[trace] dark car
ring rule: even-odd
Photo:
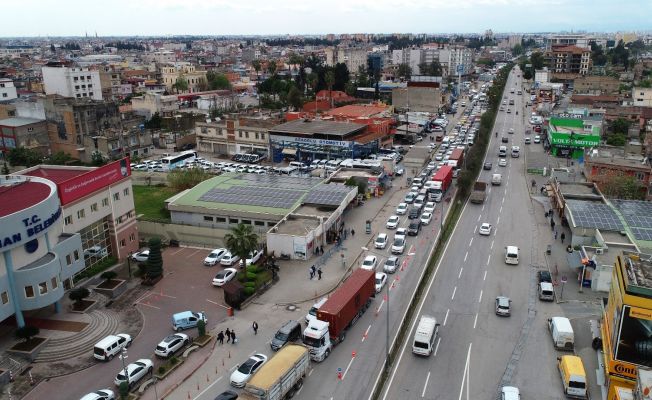
[[[508,138],[504,136],[501,138],[502,143],[508,143]]]
[[[483,169],[486,170],[491,170],[492,168],[492,163],[490,162],[486,162],[485,164],[484,162]]]
[[[422,225],[420,220],[414,220],[409,224],[408,229],[408,235],[411,236],[417,236],[420,231]]]
[[[537,275],[539,283],[543,282],[547,282],[552,283],[551,275],[549,271],[539,270],[537,273]]]
[[[235,400],[238,398],[238,394],[230,390],[227,390],[218,395],[215,399],[216,400]]]

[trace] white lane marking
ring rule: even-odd
[[[473,241],[473,237],[472,237],[469,243],[469,247],[471,247]]]
[[[479,302],[480,304],[482,301],[483,291],[483,290],[480,291]]]
[[[484,211],[485,204],[483,202],[482,211]]]
[[[500,210],[499,208],[499,213],[502,213],[503,208],[501,204]]]
[[[467,251],[464,258],[464,262],[466,262],[468,255],[468,251]]]
[[[458,279],[460,279],[462,274],[463,268],[464,267],[461,267],[458,275]]]
[[[342,376],[342,380],[344,380],[347,373],[351,366],[353,361],[354,361],[355,357],[351,357],[351,359],[345,370],[343,375]]]
[[[505,197],[502,198],[502,203],[504,203],[505,199]]]
[[[443,326],[446,326],[447,319],[449,315],[450,309],[447,309],[447,311],[443,322]]]
[[[487,272],[487,270],[484,271],[483,281],[486,280]]]
[[[314,371],[314,368],[313,368],[309,371],[308,376],[311,376]]]
[[[492,254],[488,255],[487,264],[488,266],[490,263],[491,255]]]
[[[500,215],[497,219],[497,226],[500,222]]]
[[[207,391],[213,386],[220,381],[223,377],[221,376],[218,378],[211,384],[197,395],[193,400],[195,400],[199,398]]]
[[[471,342],[468,349],[467,354],[466,360],[463,377],[461,384],[460,392],[458,400],[462,400],[463,391],[464,387],[465,380],[468,379],[467,374],[469,369],[470,355],[472,347],[472,342]],[[468,382],[467,384],[467,389],[468,387]]]
[[[380,306],[378,308],[378,312],[380,312],[385,302],[384,298],[381,302]]]
[[[158,309],[160,310],[161,308],[159,307],[144,303],[136,303],[136,304],[144,306],[153,308]]]
[[[474,233],[473,231],[474,235],[476,233],[478,228],[477,225],[476,225],[474,229]]]
[[[473,329],[477,328],[476,327],[477,322],[478,314],[476,313],[473,326]]]
[[[435,357],[437,354],[440,343],[441,339],[441,337],[438,337],[437,343],[435,348],[434,355]]]
[[[481,215],[479,215],[477,221],[480,221],[481,217]]]
[[[367,337],[368,333],[370,329],[371,325],[369,325],[364,334],[362,340],[363,343]]]
[[[490,247],[490,249],[493,249],[494,244],[494,240],[492,240]]]
[[[427,387],[431,372],[429,371],[426,378],[422,393],[421,398],[425,397],[425,394]]]
[[[455,285],[454,290],[452,294],[451,300],[452,300],[454,299],[457,287]]]

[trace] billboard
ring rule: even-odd
[[[58,184],[58,192],[61,204],[64,205],[86,196],[98,190],[102,189],[123,179],[131,175],[129,158],[127,157],[70,179]]]

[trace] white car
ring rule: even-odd
[[[85,395],[79,400],[114,400],[115,398],[114,392],[108,389],[101,389]]]
[[[100,245],[96,245],[89,248],[84,251],[84,256],[91,257],[100,258],[108,256],[108,250],[104,247],[98,246]]]
[[[376,249],[384,249],[387,245],[388,239],[388,235],[385,233],[379,233],[377,237],[374,242],[374,245]]]
[[[400,264],[399,258],[395,256],[391,256],[389,257],[388,257],[384,264],[383,269],[384,273],[395,273],[398,268],[399,268]]]
[[[509,134],[514,134],[514,130],[513,128],[509,128],[508,133]]]
[[[438,161],[442,161],[443,159],[443,158],[442,154],[438,154],[435,156],[435,160]]]
[[[410,192],[405,196],[404,201],[405,203],[409,204],[413,203],[413,202],[417,195],[418,194],[414,192]],[[419,189],[417,186],[417,190]]]
[[[397,228],[397,229],[394,236],[395,238],[399,236],[407,237],[407,228]]]
[[[427,225],[431,222],[432,218],[432,213],[424,212],[421,216],[420,218],[421,222],[423,225]]]
[[[247,266],[249,266],[258,262],[262,256],[264,250],[260,249],[259,250],[255,250],[252,252],[250,252],[245,262]],[[240,261],[240,267],[242,268],[244,265],[241,259]]]
[[[535,135],[534,139],[534,143],[540,143],[541,139],[539,135]]]
[[[245,385],[258,369],[267,362],[268,358],[265,354],[254,354],[242,364],[236,366],[237,369],[232,373],[230,379],[230,383],[232,386],[240,388],[245,386]]]
[[[482,223],[479,229],[479,234],[482,235],[490,235],[492,230],[492,225],[488,223]]]
[[[515,387],[507,386],[503,386],[501,390],[501,400],[519,400],[521,399],[519,389]]]
[[[138,262],[145,262],[148,260],[149,254],[149,249],[145,249],[145,250],[134,253],[131,257],[132,260]]]
[[[181,333],[176,333],[170,335],[166,337],[156,346],[155,353],[157,356],[165,358],[169,357],[177,351],[189,343],[189,339],[188,335]]]
[[[218,287],[222,286],[234,278],[237,274],[237,270],[234,268],[225,268],[225,269],[217,273],[217,275],[213,278],[212,282],[213,286],[218,286]]]
[[[405,203],[401,203],[397,206],[396,210],[396,214],[399,215],[404,215],[406,214],[408,209],[408,205]]]
[[[395,229],[397,228],[400,221],[400,219],[398,216],[394,215],[393,215],[391,216],[390,216],[386,224],[386,228],[389,229]]]
[[[140,359],[130,364],[126,368],[127,372],[127,376],[125,376],[125,369],[121,368],[114,380],[114,385],[119,386],[121,382],[128,382],[130,388],[132,387],[141,379],[147,374],[151,374],[153,370],[153,362],[149,359]]]
[[[375,270],[377,266],[377,257],[373,255],[370,255],[366,256],[362,263],[361,268],[364,269],[371,270]]]
[[[230,251],[226,251],[228,252],[224,254],[220,260],[220,264],[226,266],[230,266],[234,264],[240,260],[240,257],[236,255],[233,255]]]
[[[424,207],[423,210],[424,213],[434,213],[435,207],[435,202],[427,202]]]
[[[395,235],[393,244],[391,249],[391,253],[394,254],[403,254],[405,249],[406,242],[406,238],[405,236]]]
[[[387,274],[383,272],[376,272],[375,277],[375,287],[376,293],[379,293],[385,285],[387,281]]]
[[[501,167],[505,167],[507,166],[507,162],[506,159],[502,158],[499,161],[498,165]]]
[[[214,250],[204,259],[204,265],[207,266],[213,266],[220,262],[223,256],[227,253],[228,253],[228,250],[223,248],[219,248]]]

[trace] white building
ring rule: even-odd
[[[419,66],[422,62],[423,58],[423,50],[419,48],[406,48],[408,49],[397,50],[393,50],[392,55],[392,64],[396,65],[403,64],[408,64],[411,69],[412,75],[419,75],[420,73]]]
[[[652,107],[652,88],[634,87],[632,90],[632,105],[639,107]]]
[[[461,72],[462,75],[467,75],[473,71],[473,50],[465,47],[452,47],[447,49],[442,49],[439,54],[439,60],[442,65],[446,65],[448,74],[452,76],[457,76],[458,74],[457,68],[459,64],[463,68]]]
[[[542,68],[544,69],[539,70],[535,70],[534,82],[538,84],[551,82],[550,81],[550,72],[547,67]]]
[[[99,71],[92,71],[86,68],[64,66],[60,64],[50,63],[52,64],[42,67],[42,72],[45,91],[46,94],[57,94],[65,97],[80,98],[90,98],[94,100],[102,100],[102,94],[100,76]]]
[[[9,101],[17,98],[17,91],[12,80],[10,79],[2,78],[0,81],[0,101]]]

